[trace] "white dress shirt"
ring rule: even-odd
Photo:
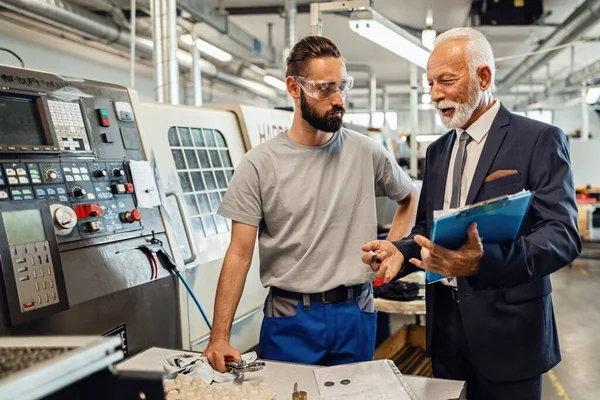
[[[456,137],[454,143],[451,154],[447,176],[444,196],[443,209],[445,210],[450,208],[450,204],[452,192],[454,164],[458,150],[461,134],[466,131],[470,135],[472,139],[466,148],[466,159],[461,182],[461,189],[459,203],[460,208],[465,205],[469,190],[485,143],[492,124],[500,108],[500,101],[496,100],[494,105],[482,115],[465,130],[461,128],[457,128],[455,133]],[[444,284],[450,286],[456,286],[456,280],[453,278],[448,278],[441,281]]]

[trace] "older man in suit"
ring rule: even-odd
[[[577,229],[577,211],[574,186],[566,137],[559,128],[510,113],[493,95],[495,68],[491,46],[482,34],[472,28],[457,28],[440,35],[427,65],[427,73],[432,99],[444,123],[451,130],[427,148],[424,179],[415,226],[410,236],[398,242],[376,241],[363,245],[363,261],[388,280],[405,275],[419,268],[441,273],[450,278],[426,286],[427,317],[427,343],[435,377],[467,381],[468,400],[519,399],[541,399],[541,375],[555,366],[561,359],[552,303],[550,275],[576,258],[582,249]],[[474,224],[468,228],[468,241],[455,252],[428,241],[434,210],[452,208],[518,192],[524,189],[535,191],[534,199],[517,239],[507,243],[488,243],[480,237]]]

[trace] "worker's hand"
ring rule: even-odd
[[[413,258],[408,261],[420,268],[444,275],[456,277],[461,276],[470,276],[478,273],[481,260],[483,256],[483,245],[477,229],[477,225],[473,223],[468,226],[468,239],[459,249],[455,251],[447,249],[432,242],[428,239],[420,235],[415,235],[414,241],[422,247],[421,252],[421,260]]]
[[[374,240],[362,246],[362,249],[364,253],[361,259],[365,264],[369,265],[376,274],[376,278],[383,278],[385,283],[389,283],[399,272],[404,262],[404,256],[392,242],[385,240]]]
[[[207,358],[212,368],[222,373],[229,371],[225,365],[225,358],[230,356],[236,359],[241,359],[241,353],[237,350],[230,346],[229,341],[222,339],[213,339],[211,338],[207,347],[202,355]]]

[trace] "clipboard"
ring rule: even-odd
[[[516,239],[534,196],[534,192],[528,191],[522,191],[512,195],[506,195],[457,209],[445,210],[435,212],[432,227],[430,240],[439,245],[452,250],[458,249],[466,242],[468,226],[473,222],[477,223],[479,234],[484,243],[499,243],[512,241]],[[426,283],[433,283],[445,278],[443,275],[426,271]]]

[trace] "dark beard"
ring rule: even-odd
[[[345,111],[344,107],[340,106],[335,106],[323,116],[318,115],[317,111],[309,105],[303,93],[301,93],[300,100],[301,111],[303,119],[315,129],[325,132],[336,132],[340,130],[342,126],[343,118]],[[333,117],[332,114],[339,111],[342,115],[342,117]]]

